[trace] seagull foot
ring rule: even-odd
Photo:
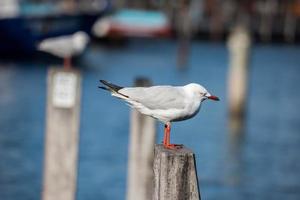
[[[183,144],[167,144],[163,146],[165,147],[165,148],[173,150],[180,149],[183,147]]]

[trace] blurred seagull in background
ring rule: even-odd
[[[180,121],[192,118],[199,112],[202,102],[207,99],[219,101],[219,98],[210,94],[204,87],[200,85],[195,83],[191,83],[184,86],[172,86],[164,85],[160,86],[144,87],[122,87],[108,82],[104,80],[99,81],[105,86],[99,86],[99,88],[110,91],[111,95],[121,99],[125,101],[132,107],[136,109],[143,114],[150,116],[164,123],[165,124],[163,144],[165,148],[172,149],[181,146],[174,144],[170,144],[170,136],[171,122]]]
[[[82,31],[79,31],[71,35],[60,36],[51,38],[48,38],[42,41],[38,44],[38,50],[46,52],[56,56],[64,59],[64,68],[70,68],[72,64],[71,63],[71,58],[74,56],[78,55],[83,52],[87,45],[89,41],[89,37],[86,33]]]

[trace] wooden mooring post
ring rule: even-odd
[[[47,112],[46,123],[45,150],[44,173],[42,200],[74,200],[76,195],[77,163],[78,146],[79,136],[79,129],[81,81],[81,77],[78,71],[69,69],[67,70],[55,68],[51,68],[48,73],[47,92]]]
[[[153,164],[153,151],[155,142],[156,134],[156,123],[154,119],[150,117],[140,114],[137,110],[132,110],[131,113],[130,130],[129,153],[128,167],[127,188],[127,200],[147,200],[151,199],[152,195],[152,188],[153,172],[152,168]],[[137,78],[135,82],[135,86],[150,86],[151,84],[150,80],[143,78]]]
[[[241,25],[237,25],[233,30],[228,39],[229,58],[228,79],[228,92],[229,114],[229,125],[232,133],[241,133],[243,128],[244,119],[246,108],[246,104],[248,84],[249,59],[250,55],[251,47],[251,37],[250,32],[247,27]]]
[[[200,193],[198,183],[194,153],[190,150],[184,147],[174,150],[170,150],[165,148],[161,145],[156,145],[154,155],[154,163],[153,167],[154,175],[154,188],[153,193],[152,200],[201,200]]]

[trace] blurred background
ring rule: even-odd
[[[89,39],[84,42],[79,38],[79,48],[72,60],[74,68],[79,69],[82,75],[82,84],[80,133],[76,199],[81,200],[106,199],[125,199],[126,191],[129,133],[129,107],[96,87],[100,78],[124,86],[132,86],[136,77],[148,77],[153,84],[182,85],[192,82],[199,83],[222,100],[218,102],[204,102],[200,113],[191,120],[172,124],[171,142],[184,144],[195,152],[202,200],[229,199],[233,200],[248,199],[277,199],[300,200],[300,117],[298,109],[300,104],[300,49],[299,45],[300,33],[300,0],[132,0],[0,0],[0,200],[30,200],[41,199],[43,180],[44,154],[46,115],[47,71],[52,66],[60,67],[70,64],[70,57],[41,48],[43,41],[63,36],[67,42],[61,46],[54,45],[57,50],[72,45],[72,34],[84,31]],[[160,143],[163,136],[163,124],[158,123],[156,143]]]

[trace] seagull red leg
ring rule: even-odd
[[[71,57],[65,57],[64,60],[64,69],[70,69],[72,64],[71,63]]]
[[[167,138],[166,142],[167,148],[170,147],[170,135],[171,127],[170,123],[167,123]]]
[[[178,144],[170,144],[170,138],[171,124],[169,123],[168,122],[165,126],[165,132],[164,143],[164,147],[168,149],[175,149],[182,148],[182,145]]]
[[[175,145],[171,144],[170,143],[170,137],[171,125],[172,124],[168,123],[166,125],[166,141],[165,148],[170,149],[175,149]]]
[[[167,141],[167,124],[165,124],[164,128],[164,132],[163,145],[164,146],[166,147]]]

